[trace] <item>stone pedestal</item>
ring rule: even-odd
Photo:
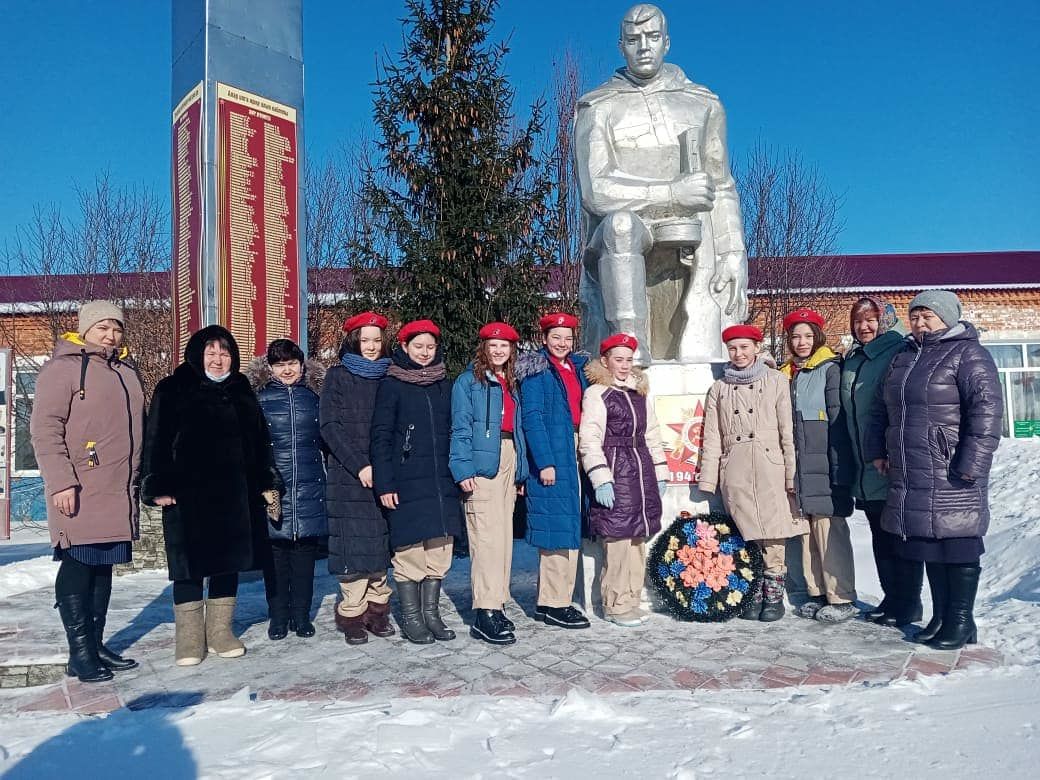
[[[663,500],[662,528],[666,528],[683,511],[700,514],[723,509],[720,498],[700,493],[696,485],[703,428],[703,413],[706,396],[713,383],[722,373],[723,363],[682,364],[672,361],[655,361],[646,371],[650,384],[651,398],[659,423],[671,474],[671,478]],[[582,548],[578,579],[575,591],[575,601],[590,611],[600,612],[602,603],[599,586],[599,576],[602,563],[602,545],[597,541],[584,540]],[[647,546],[648,553],[654,539],[649,539]],[[645,591],[644,602],[649,602]]]

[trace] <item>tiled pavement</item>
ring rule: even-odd
[[[761,624],[738,620],[722,624],[687,624],[656,614],[645,626],[626,630],[593,617],[592,629],[580,631],[547,628],[528,617],[534,607],[534,560],[519,544],[512,588],[517,602],[507,608],[517,627],[518,643],[505,648],[487,646],[468,637],[468,566],[459,561],[448,578],[442,610],[459,635],[455,641],[415,647],[398,636],[387,640],[372,637],[368,644],[350,648],[336,631],[331,617],[336,582],[324,575],[316,579],[317,636],[306,641],[291,635],[281,643],[267,640],[262,582],[242,583],[236,624],[249,651],[242,659],[226,660],[211,656],[196,668],[174,667],[171,592],[161,575],[147,574],[116,580],[109,644],[139,660],[140,669],[118,675],[111,683],[87,685],[67,679],[59,684],[0,692],[0,714],[16,711],[69,711],[99,713],[121,708],[175,707],[227,698],[245,688],[258,699],[380,702],[396,697],[425,696],[562,694],[575,687],[599,693],[670,690],[763,689],[804,685],[818,686],[880,683],[1004,663],[999,653],[978,645],[959,652],[937,652],[914,645],[900,632],[855,620],[833,627],[789,615],[777,624]],[[34,591],[0,602],[0,662],[26,664],[62,650],[63,637],[48,591]]]

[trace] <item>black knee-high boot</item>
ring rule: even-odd
[[[977,564],[946,564],[948,591],[947,601],[940,630],[932,640],[926,643],[930,648],[947,650],[960,649],[966,644],[974,644],[977,640],[977,630],[973,617],[973,611],[981,567]]]
[[[938,634],[941,627],[948,597],[948,587],[946,565],[937,563],[926,563],[926,569],[928,582],[931,595],[933,612],[929,623],[915,637],[915,641],[925,643],[931,640]]]
[[[100,662],[97,651],[97,644],[88,596],[78,593],[62,595],[58,600],[57,605],[65,629],[70,654],[66,672],[70,676],[76,676],[82,682],[98,682],[111,680],[114,674]]]
[[[123,657],[106,647],[103,642],[103,637],[111,595],[112,588],[111,569],[104,573],[100,573],[94,578],[92,589],[92,611],[94,631],[96,638],[97,655],[102,664],[109,669],[117,671],[126,671],[137,667],[138,663],[133,659]]]
[[[924,567],[922,562],[893,558],[893,582],[896,591],[891,596],[892,606],[880,617],[873,620],[876,624],[889,627],[901,627],[922,619],[923,611],[921,600],[921,591],[923,583]]]

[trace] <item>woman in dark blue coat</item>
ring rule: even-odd
[[[341,598],[336,606],[335,622],[348,644],[367,643],[369,632],[380,637],[391,637],[395,631],[389,620],[389,603],[392,591],[387,583],[390,549],[387,521],[373,489],[370,449],[370,427],[378,387],[389,366],[389,347],[386,336],[387,318],[370,310],[347,319],[343,327],[345,335],[340,351],[340,363],[329,368],[321,397],[320,412],[322,435],[329,453],[326,493],[329,524],[329,572],[338,578]]]
[[[388,372],[378,388],[371,426],[370,450],[375,491],[387,513],[395,581],[402,610],[402,631],[411,642],[423,644],[455,638],[455,633],[444,625],[439,612],[440,585],[452,562],[453,537],[462,531],[462,511],[459,492],[448,465],[451,428],[451,388],[439,345],[440,329],[430,320],[418,320],[405,324],[398,333],[399,347],[393,354]]]
[[[956,649],[977,639],[973,614],[984,536],[989,524],[988,481],[993,456],[1002,432],[1003,403],[999,374],[990,353],[979,343],[977,330],[968,322],[960,321],[961,303],[953,292],[932,289],[915,296],[910,305],[911,336],[893,360],[883,388],[883,401],[873,418],[863,452],[882,473],[887,473],[891,484],[881,522],[885,531],[897,535],[896,554],[909,560],[925,562],[933,603],[933,619],[917,638],[936,649]]]
[[[580,422],[582,395],[589,385],[584,370],[589,356],[572,352],[578,319],[568,313],[550,313],[540,319],[544,345],[540,351],[522,354],[516,367],[521,390],[522,417],[526,440],[530,474],[526,488],[527,529],[526,538],[529,544],[539,548],[539,573],[536,617],[549,625],[571,629],[589,628],[589,619],[571,604],[581,540],[583,499],[582,481],[577,458],[577,433]]]
[[[302,637],[312,637],[315,632],[310,617],[313,589],[314,563],[323,547],[328,531],[325,507],[325,468],[318,410],[324,368],[313,361],[306,361],[302,350],[291,340],[277,339],[269,345],[266,357],[252,362],[248,372],[269,430],[275,465],[285,485],[278,518],[270,517],[267,527],[272,553],[264,572],[270,622],[267,635],[273,640],[284,639],[290,629]]]

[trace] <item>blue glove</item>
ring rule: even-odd
[[[595,488],[595,498],[597,503],[608,509],[613,507],[615,500],[615,496],[613,483],[607,482]]]
[[[658,486],[660,497],[663,498],[666,494],[668,482],[663,480],[658,482]]]

